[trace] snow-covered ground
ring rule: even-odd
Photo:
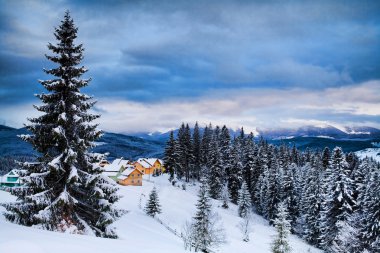
[[[380,148],[369,148],[355,152],[356,154],[359,158],[364,159],[366,157],[370,157],[374,158],[377,162],[380,162]]]
[[[187,185],[186,191],[181,188],[172,186],[165,175],[160,177],[151,177],[149,182],[145,180],[142,187],[121,187],[120,194],[124,196],[118,204],[129,212],[115,223],[120,238],[115,240],[81,235],[64,234],[56,232],[45,231],[13,224],[8,222],[0,214],[0,252],[27,252],[31,253],[42,252],[82,252],[102,253],[107,252],[153,252],[157,253],[162,252],[169,253],[184,252],[182,240],[153,218],[146,216],[140,206],[140,198],[142,209],[152,188],[156,184],[163,213],[158,217],[173,230],[180,232],[186,220],[190,220],[194,213],[198,187],[194,185]],[[270,243],[275,231],[261,216],[253,215],[252,220],[252,229],[249,242],[243,242],[241,233],[238,226],[241,220],[237,215],[237,206],[230,204],[229,210],[222,209],[219,201],[213,201],[213,208],[221,217],[227,236],[227,243],[220,247],[216,252],[232,252],[236,253],[243,252],[254,252],[263,253],[270,252]],[[321,252],[294,236],[290,236],[290,243],[294,253]],[[0,202],[12,201],[14,197],[6,192],[0,191]],[[0,211],[5,210],[0,207]]]

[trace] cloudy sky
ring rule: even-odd
[[[0,0],[0,123],[20,128],[29,116],[38,115],[31,105],[40,103],[32,94],[44,92],[37,79],[50,79],[41,70],[53,66],[43,56],[48,53],[47,42],[54,42],[53,31],[63,17],[65,10],[69,10],[79,30],[77,43],[83,43],[86,50],[83,63],[89,70],[85,77],[92,77],[93,81],[82,91],[95,96],[98,102],[94,110],[102,114],[99,125],[104,130],[118,132],[164,131],[176,127],[182,122],[224,124],[234,128],[243,126],[249,130],[259,128],[330,124],[335,125],[364,125],[380,127],[380,1],[149,1],[22,1]]]

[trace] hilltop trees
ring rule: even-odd
[[[33,134],[20,137],[33,145],[40,155],[35,163],[21,163],[22,168],[19,172],[26,187],[14,192],[18,198],[17,202],[6,205],[7,212],[5,216],[9,220],[23,225],[40,227],[44,229],[75,233],[88,233],[103,237],[117,238],[112,222],[122,214],[113,205],[119,198],[114,182],[101,174],[101,168],[96,163],[101,157],[87,151],[94,146],[94,142],[101,134],[96,124],[90,123],[100,116],[87,112],[95,103],[90,96],[81,93],[80,89],[88,85],[90,79],[80,79],[87,70],[84,66],[78,66],[83,58],[83,46],[74,44],[78,31],[68,11],[54,34],[58,42],[54,45],[49,42],[48,47],[54,55],[46,55],[47,59],[58,65],[56,68],[44,70],[47,74],[54,76],[52,80],[43,80],[39,81],[48,92],[36,95],[43,104],[39,106],[34,106],[42,115],[38,117],[29,119],[30,124],[25,127]]]
[[[325,148],[322,152],[309,149],[302,152],[294,146],[290,147],[285,145],[277,146],[270,144],[262,138],[256,142],[252,134],[246,135],[242,128],[236,136],[231,136],[227,127],[221,127],[209,125],[202,130],[197,124],[189,145],[194,148],[187,150],[193,154],[188,154],[192,159],[188,169],[195,179],[204,177],[210,197],[221,202],[222,207],[229,206],[228,200],[238,205],[238,214],[243,218],[252,210],[262,215],[272,224],[276,225],[275,218],[279,219],[280,205],[286,209],[286,219],[290,226],[286,225],[292,232],[302,237],[310,243],[329,252],[360,252],[364,250],[376,252],[380,239],[378,223],[379,195],[379,164],[369,159],[359,160],[354,153],[344,154],[341,148],[335,148],[331,153],[329,148]],[[170,140],[168,144],[178,142],[178,138]],[[194,153],[195,146],[199,147],[199,153]],[[247,232],[243,224],[239,224],[241,229]],[[186,132],[187,127],[183,124],[182,131]],[[193,164],[199,164],[199,169],[195,169]]]

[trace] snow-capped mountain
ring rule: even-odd
[[[380,130],[372,127],[365,127],[367,126],[359,127],[338,127],[329,125],[315,126],[310,125],[308,126],[304,126],[297,128],[289,128],[267,129],[258,129],[259,133],[266,138],[271,139],[277,139],[293,137],[318,137],[323,138],[346,139],[373,139],[380,138]]]

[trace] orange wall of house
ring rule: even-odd
[[[119,183],[122,185],[127,185],[142,186],[142,172],[141,174],[138,170],[134,170],[127,178],[123,180],[119,180]]]
[[[135,168],[139,170],[145,174],[146,174],[145,168],[139,163],[136,162],[134,165]]]

